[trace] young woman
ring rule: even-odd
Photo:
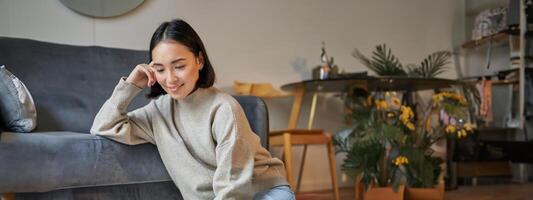
[[[127,78],[120,79],[111,96],[104,104],[94,120],[90,133],[104,136],[122,143],[133,145],[149,142],[156,145],[165,167],[185,199],[271,199],[282,200],[295,198],[287,183],[283,163],[278,159],[272,158],[269,152],[260,145],[259,137],[253,133],[241,107],[231,96],[220,91],[212,86],[215,79],[215,74],[201,39],[189,24],[179,19],[162,23],[153,34],[150,44],[150,63],[137,65]],[[152,87],[148,97],[155,98],[148,105],[126,114],[126,109],[131,100],[145,87]]]

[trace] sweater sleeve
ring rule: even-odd
[[[259,142],[259,138],[252,131],[247,121],[242,108],[236,104],[222,105],[218,108],[214,117],[213,128],[214,137],[217,143],[215,151],[217,167],[214,174],[213,183],[213,187],[215,194],[217,200],[236,199],[252,199],[253,191],[252,186],[252,182],[254,166],[254,158]]]
[[[155,102],[152,101],[145,106],[131,112],[127,113],[127,107],[133,99],[142,89],[139,88],[125,81],[122,77],[118,84],[115,88],[111,96],[103,105],[99,112],[97,113],[90,131],[94,135],[100,135],[114,140],[121,143],[132,145],[145,143],[149,142],[155,145],[149,112]]]

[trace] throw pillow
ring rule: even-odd
[[[0,118],[4,131],[23,132],[31,132],[36,126],[36,110],[34,102],[30,93],[23,83],[2,65],[0,68],[0,95]]]

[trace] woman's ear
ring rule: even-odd
[[[200,67],[199,66],[199,70],[202,70],[204,66],[205,60],[204,61],[203,51],[202,53],[200,50],[199,55],[197,59],[197,63]]]

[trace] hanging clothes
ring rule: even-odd
[[[477,88],[480,94],[481,100],[481,102],[479,110],[479,115],[485,122],[486,125],[493,121],[492,104],[492,80],[483,78],[480,83],[476,84],[476,88]]]

